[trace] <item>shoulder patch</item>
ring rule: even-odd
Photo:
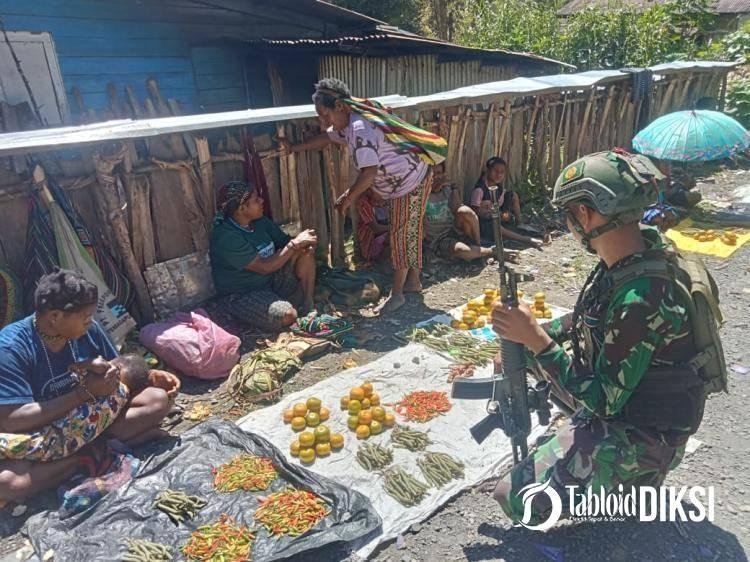
[[[562,175],[563,179],[563,184],[571,182],[583,176],[585,164],[584,162],[579,162],[569,165],[564,171]]]

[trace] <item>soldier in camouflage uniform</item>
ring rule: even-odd
[[[655,194],[654,188],[661,174],[646,158],[611,152],[591,155],[574,162],[563,171],[555,186],[553,203],[566,210],[568,225],[574,236],[602,259],[585,284],[574,312],[541,328],[526,305],[511,309],[499,304],[493,312],[493,328],[504,337],[525,344],[531,361],[536,360],[557,393],[568,403],[575,403],[577,411],[551,439],[540,446],[498,483],[494,496],[514,523],[524,516],[524,506],[517,492],[526,485],[549,481],[563,501],[563,516],[569,513],[569,486],[575,486],[582,495],[590,486],[593,493],[616,491],[621,483],[628,492],[631,486],[647,485],[660,486],[669,470],[681,463],[687,438],[694,428],[671,427],[666,430],[639,426],[622,419],[623,409],[649,369],[659,365],[674,365],[694,355],[691,328],[682,294],[668,280],[642,276],[620,286],[614,294],[607,294],[613,272],[642,260],[644,251],[665,244],[655,229],[639,227],[638,219]],[[531,525],[547,520],[551,507],[547,494],[538,494],[532,504]],[[562,349],[566,340],[571,342],[574,352],[572,357]]]

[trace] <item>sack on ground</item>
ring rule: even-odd
[[[172,368],[184,374],[203,379],[214,379],[226,377],[239,360],[240,339],[224,330],[209,319],[202,308],[189,313],[177,312],[165,322],[146,325],[140,332],[140,342]]]

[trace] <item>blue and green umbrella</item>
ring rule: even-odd
[[[639,153],[662,160],[679,161],[707,161],[725,158],[750,147],[750,133],[736,120],[720,112],[705,110],[688,110],[671,113],[658,118],[637,134],[632,143],[634,149]]]

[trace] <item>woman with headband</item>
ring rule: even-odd
[[[278,332],[297,321],[299,305],[305,313],[314,308],[315,264],[316,233],[312,230],[305,230],[292,239],[280,227],[263,214],[263,200],[254,186],[236,180],[224,186],[219,197],[219,208],[211,238],[210,253],[213,280],[224,309],[232,316],[263,331]]]
[[[404,292],[421,292],[423,220],[432,180],[432,166],[444,160],[447,147],[444,139],[427,131],[422,130],[396,117],[376,102],[352,97],[348,87],[340,80],[328,78],[316,84],[313,99],[319,118],[325,133],[306,142],[294,146],[282,140],[282,147],[289,151],[320,150],[332,143],[347,145],[359,174],[355,182],[335,201],[335,207],[342,213],[370,188],[389,205],[390,258],[394,272],[391,295],[380,308],[383,312],[393,312],[405,303]]]

